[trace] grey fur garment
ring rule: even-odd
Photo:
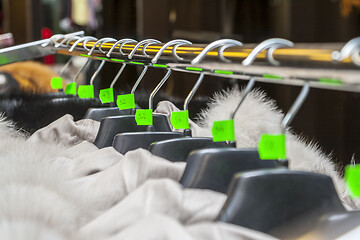
[[[253,90],[247,97],[236,113],[235,118],[235,135],[238,148],[257,148],[262,133],[276,134],[281,133],[280,123],[285,115],[277,108],[275,101],[267,98],[265,93],[259,90]],[[344,180],[340,177],[330,156],[324,154],[316,143],[310,142],[298,137],[289,128],[286,135],[287,157],[289,160],[289,168],[293,170],[300,170],[314,172],[324,174],[331,177],[341,200],[344,206],[349,210],[356,210],[360,209],[360,203],[359,199],[351,199]],[[200,137],[211,137],[211,129],[214,121],[225,120],[230,119],[233,112],[236,108],[243,93],[237,89],[233,89],[221,92],[215,95],[207,109],[203,110],[196,123],[190,121],[190,127],[193,132],[193,136]],[[169,115],[168,110],[174,111],[175,106],[169,106],[169,102],[160,102],[156,111]]]

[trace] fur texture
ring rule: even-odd
[[[272,134],[281,132],[280,124],[284,115],[277,107],[274,100],[268,99],[265,94],[259,90],[253,90],[247,97],[236,113],[235,118],[235,132],[237,147],[242,148],[256,148],[260,139],[262,133],[267,133]],[[337,169],[330,156],[324,154],[316,143],[308,142],[298,137],[289,128],[286,136],[287,152],[287,156],[289,160],[289,168],[293,170],[298,170],[314,172],[331,176],[340,198],[344,206],[349,210],[355,210],[360,209],[360,201],[352,199],[349,195],[345,185],[344,179],[341,178],[336,170]],[[211,136],[211,129],[214,121],[230,119],[231,115],[236,108],[243,93],[237,89],[233,89],[229,91],[223,91],[215,96],[207,109],[203,110],[198,119],[197,123],[200,127],[196,128],[194,132],[196,136]]]
[[[72,177],[68,175],[69,165],[62,161],[57,161],[51,158],[59,156],[64,149],[58,146],[47,144],[33,144],[27,141],[25,136],[12,129],[10,122],[0,120],[0,184],[0,233],[1,239],[17,240],[24,239],[34,240],[38,239],[45,240],[76,239],[75,230],[85,221],[86,211],[82,208],[83,203],[79,201],[76,192],[66,188],[64,182]]]

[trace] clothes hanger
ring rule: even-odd
[[[112,146],[119,152],[123,154],[129,151],[134,149],[141,148],[148,149],[151,143],[163,140],[183,137],[183,134],[180,132],[171,132],[155,131],[154,127],[150,125],[147,129],[147,132],[126,132],[117,134],[114,139]],[[163,45],[159,51],[152,60],[152,63],[155,64],[164,50],[172,45],[187,44],[191,44],[191,42],[180,39],[176,39],[178,40],[173,40]],[[153,99],[156,94],[160,89],[169,77],[172,71],[170,68],[165,76],[151,93],[149,99],[149,109],[153,109]]]
[[[78,105],[86,106],[87,103],[88,105],[89,106],[98,106],[100,102],[98,99],[84,99],[74,98],[74,96],[70,95],[66,95],[62,93],[61,95],[52,99],[51,102],[52,103],[62,104],[65,105],[69,103],[80,104]],[[83,48],[90,51],[92,50],[86,47],[86,43],[91,40],[97,40],[97,39],[91,36],[80,37],[72,36],[63,36],[64,39],[59,43],[57,42],[58,38],[61,38],[60,33],[55,40],[52,41],[56,44],[54,46],[58,48],[64,44],[65,42],[67,46],[71,40],[77,39],[73,45],[69,50],[69,52],[72,52],[79,43],[82,43]],[[87,61],[78,72],[75,77],[73,81],[73,82],[77,82],[76,81],[81,72],[86,68],[88,64],[90,59],[87,60]],[[70,65],[69,61],[73,61],[70,59],[61,72],[65,72],[64,68]]]
[[[64,43],[75,39],[77,40],[81,38],[80,36],[68,35],[61,34],[58,34],[51,36],[49,40],[46,44],[43,44],[43,47],[47,46],[48,44],[53,43],[55,48],[59,48],[59,47],[64,45]],[[63,90],[61,87],[58,92],[54,93],[48,93],[42,94],[42,97],[57,98],[71,98],[75,96],[71,95],[65,95]],[[72,64],[74,57],[75,56],[71,56],[70,58],[64,66],[59,73],[59,77],[63,77],[63,76],[66,71],[70,66]],[[57,41],[60,39],[63,38],[60,42]]]
[[[234,224],[268,233],[281,239],[301,239],[310,232],[314,232],[320,235],[330,235],[335,233],[324,232],[320,227],[327,227],[329,231],[329,226],[338,227],[338,223],[349,224],[349,228],[360,225],[360,212],[346,212],[339,198],[332,181],[331,177],[321,174],[298,171],[292,171],[281,169],[273,169],[271,170],[259,170],[240,173],[235,175],[228,193],[228,198],[217,219],[219,221]],[[324,239],[335,239],[333,238],[321,238]]]
[[[261,160],[258,153],[257,149],[237,149],[234,141],[231,148],[210,148],[193,151],[186,159],[187,164],[181,179],[180,182],[185,188],[197,188],[213,190],[219,192],[226,193],[229,185],[234,174],[240,171],[254,169],[283,167],[282,163],[276,160]],[[236,109],[232,115],[232,119],[234,119],[235,114],[255,84],[255,80],[251,78],[244,91],[244,93]]]
[[[116,134],[128,132],[144,132],[148,130],[155,130],[162,133],[167,132],[172,132],[170,127],[166,116],[159,114],[153,114],[153,126],[149,127],[144,125],[137,125],[135,119],[135,115],[117,116],[112,116],[104,118],[101,121],[100,128],[94,143],[98,148],[108,147],[113,145],[113,141]],[[149,103],[149,109],[152,109],[152,103],[153,96],[165,82],[170,75],[172,71],[168,69],[168,71],[159,84],[154,90],[150,96]],[[142,73],[133,88],[134,92],[138,85],[148,68],[144,68]],[[147,42],[147,43],[143,45],[143,54],[145,51],[145,47],[152,43]],[[117,145],[117,143],[114,144]]]
[[[280,170],[262,170],[245,172],[236,174],[231,183],[227,194],[228,198],[217,218],[218,221],[226,222],[246,227],[268,233],[281,239],[302,239],[307,236],[316,236],[316,239],[334,239],[355,228],[360,224],[360,212],[347,212],[342,205],[334,186],[331,177],[321,174],[300,171]],[[298,97],[284,118],[281,124],[283,133],[284,133],[305,99],[309,91],[309,83],[305,83]]]
[[[314,223],[330,213],[343,213],[345,210],[340,201],[334,186],[330,177],[320,174],[306,172],[284,170],[264,170],[244,172],[235,175],[228,192],[228,198],[217,219],[217,220],[231,223],[261,231],[269,233],[278,229],[285,229],[290,222],[298,228],[296,232],[300,229],[309,228],[309,225],[303,225],[304,221]],[[298,97],[284,118],[281,124],[283,133],[285,133],[286,129],[303,103],[309,92],[309,83],[305,83]]]
[[[194,151],[188,156],[186,160],[187,164],[181,179],[180,182],[184,187],[191,188],[196,188],[209,189],[224,193],[226,192],[233,176],[237,172],[247,170],[265,168],[273,168],[287,166],[287,161],[268,160],[264,161],[260,159],[257,149],[237,149],[235,141],[230,143],[234,148],[211,148]],[[234,119],[236,113],[244,100],[255,84],[254,78],[250,78],[250,81],[244,91],[244,94],[232,115],[231,119]],[[282,42],[275,39],[273,39],[269,42],[261,45],[261,48],[265,48],[280,47]],[[195,63],[205,57],[205,54],[201,55],[200,54],[191,62]],[[252,54],[252,58],[256,58],[256,54]],[[257,54],[260,52],[255,48]],[[250,59],[252,64],[253,60],[254,59]]]
[[[200,137],[191,137],[191,129],[185,129],[184,134],[185,138],[179,138],[166,140],[152,143],[149,148],[149,151],[153,154],[161,157],[173,162],[185,161],[191,151],[207,148],[216,148],[231,147],[228,143],[224,142],[214,142],[212,138]],[[218,51],[218,55],[222,57],[223,61],[228,61],[228,59],[224,58],[222,54],[224,50],[228,47],[233,46],[242,46],[241,42],[229,39],[225,39],[221,40],[218,40],[211,43],[199,54],[197,60],[193,63],[195,64],[199,63],[206,55],[210,51],[215,48],[220,47]],[[186,98],[183,107],[184,111],[188,110],[189,103],[195,94],[201,83],[204,77],[204,73],[202,72],[194,86]]]
[[[109,106],[111,107],[93,108],[89,108],[84,117],[86,119],[92,119],[97,121],[101,121],[104,117],[113,116],[127,115],[131,114],[130,110],[128,109],[121,110],[116,106]],[[122,52],[122,46],[127,43],[136,43],[137,41],[132,39],[126,38],[118,41],[116,41],[112,47],[106,55],[110,57],[111,52],[115,49],[116,46],[120,44],[119,51],[121,54]],[[125,69],[126,63],[122,63],[122,65],[118,72],[113,80],[110,85],[110,88],[113,88],[123,71]],[[140,77],[140,82],[143,75],[141,73]],[[109,104],[111,105],[115,104],[114,102],[113,104]],[[100,45],[99,48],[101,47]],[[116,98],[115,101],[116,103]]]

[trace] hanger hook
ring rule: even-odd
[[[184,102],[183,109],[184,111],[188,110],[188,107],[190,102],[198,89],[202,82],[205,74],[202,72],[201,71],[200,75],[195,84],[189,93]]]
[[[88,53],[89,56],[91,56],[95,49],[98,44],[99,44],[99,49],[102,53],[106,54],[105,53],[101,48],[101,47],[103,43],[115,41],[116,42],[117,40],[113,38],[101,38],[103,39],[99,39],[93,46]]]
[[[50,43],[55,43],[53,44],[57,43],[57,39],[58,40],[65,37],[65,35],[63,34],[56,34],[52,36],[51,36],[47,42],[42,44],[41,46],[44,47],[48,46]]]
[[[193,43],[191,42],[186,40],[180,39],[174,39],[176,40],[172,40],[164,44],[160,49],[155,56],[151,61],[154,65],[158,61],[161,55],[165,50],[168,47],[172,45],[186,45],[184,44],[190,45]],[[174,54],[174,48],[172,52],[175,57],[180,58],[176,53],[176,49]]]
[[[72,52],[75,48],[80,42],[84,42],[87,40],[87,41],[92,40],[97,40],[97,38],[90,36],[86,36],[77,40],[72,46],[69,50],[69,52]],[[72,82],[76,82],[78,77],[79,77],[82,71],[86,68],[89,63],[91,59],[89,57],[86,62],[77,73],[74,78]],[[83,46],[84,49],[89,50],[86,46],[85,47],[86,43],[84,43]]]
[[[167,71],[165,75],[159,83],[151,93],[149,99],[149,109],[153,109],[153,101],[154,97],[159,90],[163,85],[169,77],[172,71],[171,69],[167,69]]]
[[[180,43],[175,45],[174,46],[172,50],[173,56],[177,59],[181,61],[183,60],[185,60],[176,53],[178,52],[176,52],[178,47],[184,45],[186,45],[186,43],[182,44],[184,43]],[[192,44],[191,41],[190,44]]]
[[[196,64],[200,62],[205,57],[208,52],[215,48],[220,47],[224,45],[233,44],[233,46],[240,46],[244,45],[240,42],[236,40],[230,39],[222,39],[213,42],[207,45],[198,56],[191,61],[191,64]]]
[[[304,102],[307,97],[310,90],[310,86],[308,82],[306,82],[302,88],[297,98],[286,115],[283,120],[281,124],[282,130],[284,134],[287,128],[294,118],[300,108]]]
[[[339,62],[351,56],[351,58],[354,64],[358,66],[360,66],[360,61],[359,57],[360,49],[360,37],[356,37],[358,38],[355,38],[346,43],[344,47],[339,51],[334,51],[332,54],[333,61],[334,60]]]
[[[248,84],[246,86],[245,91],[244,89],[243,94],[238,105],[234,111],[231,116],[231,119],[234,119],[235,117],[235,115],[238,110],[250,92],[253,88],[255,84],[255,80],[252,76],[249,80]]]
[[[78,36],[65,36],[63,40],[59,43],[57,43],[53,46],[56,48],[60,47],[61,46],[66,42],[66,43],[74,39],[80,39],[80,37]]]
[[[225,44],[225,45],[219,48],[218,53],[220,59],[225,62],[230,63],[231,61],[229,59],[225,58],[223,54],[224,54],[224,50],[229,47],[239,46],[235,44]]]
[[[101,60],[101,62],[99,66],[96,70],[92,76],[90,80],[90,85],[94,85],[94,81],[97,76],[98,75],[105,64],[106,61],[105,60]],[[93,45],[93,46],[88,53],[89,56],[91,56],[91,55],[95,49],[97,45],[101,43],[101,42],[105,42],[116,41],[116,39],[112,38],[103,38],[99,40]],[[104,54],[106,53],[104,52],[103,52]]]
[[[63,35],[65,34],[56,34],[50,37],[47,42],[44,43],[40,46],[44,47],[48,46],[50,43],[54,43],[54,44],[56,43],[58,39],[69,36],[71,36],[84,35],[84,31],[77,31],[79,32],[75,32],[67,34]]]
[[[273,58],[273,52],[278,48],[286,46],[287,47],[293,47],[294,43],[288,40],[280,38],[272,38],[262,42],[255,47],[247,57],[247,58],[242,61],[242,65],[247,66],[252,64],[255,60],[257,55],[263,51],[264,50],[269,49],[270,53],[268,53],[267,58],[270,63],[274,65],[279,65],[280,63]]]
[[[141,45],[144,45],[142,51],[143,55],[147,55],[145,51],[146,47],[148,47],[151,44],[157,43],[161,44],[161,42],[155,39],[146,39],[144,40],[143,40],[137,43],[128,56],[128,59],[132,59],[132,58],[137,50]],[[145,45],[146,43],[146,46]]]
[[[69,50],[70,53],[73,52],[73,51],[78,44],[82,42],[83,43],[83,47],[84,49],[90,51],[88,50],[91,50],[86,47],[86,43],[91,40],[95,40],[94,41],[98,40],[97,38],[90,36],[84,36],[86,37],[82,37],[76,41],[74,43]]]
[[[121,51],[123,50],[121,50],[123,45],[129,43],[137,43],[137,41],[133,39],[127,38],[125,38],[120,40],[116,42],[115,42],[109,51],[106,56],[109,57],[111,56],[111,54],[114,50],[116,46],[120,44],[119,51],[122,55],[126,55]]]
[[[60,47],[61,46],[66,42],[66,44],[67,46],[69,42],[74,39],[80,39],[80,37],[79,36],[75,36],[71,35],[69,36],[65,36],[63,40],[59,43],[57,43],[53,46],[56,48]],[[74,58],[74,56],[71,56],[70,58],[64,66],[61,71],[60,70],[59,76],[63,76],[64,73],[69,67],[71,65]]]

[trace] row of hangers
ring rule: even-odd
[[[140,147],[147,149],[154,154],[174,162],[184,160],[187,164],[180,182],[184,187],[191,188],[209,189],[227,194],[227,200],[217,219],[219,221],[231,223],[268,233],[278,237],[299,238],[305,234],[312,234],[324,239],[332,238],[340,233],[329,230],[337,228],[344,233],[360,224],[360,212],[349,212],[345,210],[340,201],[330,177],[320,174],[298,171],[291,171],[287,169],[289,159],[285,157],[280,157],[273,159],[261,159],[258,149],[246,149],[236,148],[236,141],[229,139],[215,143],[212,138],[206,138],[192,137],[190,129],[186,128],[183,132],[172,132],[166,116],[152,113],[154,97],[172,73],[172,68],[166,68],[166,73],[150,95],[149,100],[149,109],[152,115],[152,124],[146,125],[138,125],[136,119],[136,113],[142,109],[126,109],[120,110],[116,107],[89,109],[85,117],[102,121],[94,144],[100,148],[112,146],[118,151],[123,154]],[[96,49],[106,55],[111,54],[111,49],[106,53],[101,47],[103,43],[117,40],[109,38],[99,39],[88,49],[86,40],[96,40],[92,37],[61,37],[57,36],[50,39],[43,47],[52,42],[61,46],[76,38],[77,44],[73,44],[69,51],[75,49],[78,43],[82,43],[83,48],[88,51],[88,56],[92,56]],[[305,81],[299,95],[281,123],[282,135],[285,135],[286,130],[307,97],[311,85]],[[206,72],[194,72],[199,74],[199,78],[185,100],[183,110],[187,111],[190,102],[206,75]],[[237,111],[249,93],[253,88],[256,81],[255,77],[249,75],[249,80],[237,107],[229,120],[233,120]],[[165,45],[151,60],[154,65],[168,46],[187,43],[182,40],[174,40]],[[131,93],[135,92],[149,66],[144,65],[142,71],[133,87]],[[101,58],[101,63],[91,78],[90,83],[92,86],[106,60]],[[128,62],[122,62],[122,67],[109,87],[113,87]],[[225,41],[222,45],[218,42],[205,49],[209,51],[214,47],[221,48],[230,42]],[[140,41],[137,45],[142,46],[154,41]],[[136,53],[136,49],[127,56],[131,60]],[[133,40],[128,39],[122,41],[122,45]],[[90,58],[80,71],[84,70]],[[142,53],[144,54],[146,47],[142,47]],[[206,52],[201,52],[202,56],[206,56]],[[197,61],[201,61],[203,57],[199,57]],[[71,58],[62,73],[70,63]],[[229,130],[234,132],[234,127]],[[64,98],[64,94],[58,97]]]
[[[215,41],[207,45],[195,44],[183,39],[178,39],[163,43],[155,39],[147,39],[140,41],[126,38],[118,40],[111,38],[104,38],[99,40],[93,37],[82,38],[75,36],[65,38],[61,35],[54,35],[53,40],[47,42],[42,46],[52,46],[57,54],[75,55],[112,62],[125,62],[129,64],[138,64],[153,67],[170,67],[175,71],[183,71],[190,72],[197,71],[204,72],[209,75],[225,76],[229,78],[244,79],[255,77],[258,81],[273,82],[294,85],[302,85],[305,80],[314,87],[352,91],[360,91],[360,81],[354,81],[354,76],[360,64],[359,58],[360,38],[354,38],[344,45],[340,51],[337,47],[321,48],[310,45],[306,48],[297,46],[292,42],[285,39],[277,38],[268,39],[253,47],[232,39],[223,39]],[[323,76],[316,73],[309,74],[309,69],[303,69],[302,76],[296,70],[284,75],[273,73],[280,72],[278,66],[295,69],[299,66],[313,68],[321,61],[320,68],[336,69],[343,74],[334,76],[334,72],[323,71]],[[94,46],[99,48],[89,54],[84,54]],[[253,71],[255,62],[256,70],[260,67],[273,66]],[[233,62],[241,60],[241,64],[230,64]],[[264,74],[259,74],[259,70],[268,72]]]

